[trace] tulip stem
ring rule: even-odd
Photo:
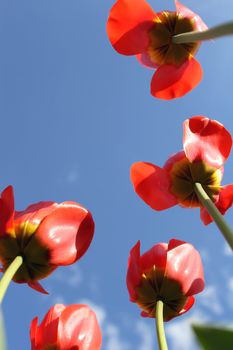
[[[0,281],[0,304],[2,303],[4,296],[11,281],[13,277],[23,262],[23,258],[21,256],[17,256],[11,263],[4,273],[2,278]]]
[[[195,31],[183,33],[182,34],[174,35],[172,38],[173,43],[178,44],[188,43],[193,42],[208,40],[220,37],[222,36],[231,35],[233,34],[233,21],[225,23],[224,23],[211,28],[203,31]]]
[[[231,228],[225,220],[223,216],[219,211],[207,194],[200,183],[195,183],[195,192],[203,206],[204,206],[215,222],[217,226],[223,235],[225,239],[233,251],[233,232]]]
[[[158,300],[156,304],[156,327],[157,337],[159,348],[159,350],[168,350],[165,333],[164,329],[163,312],[163,302],[160,300]]]

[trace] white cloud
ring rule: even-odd
[[[81,299],[76,302],[80,304],[85,304],[89,306],[95,313],[102,331],[103,339],[103,345],[102,350],[132,350],[129,343],[123,340],[122,339],[120,332],[120,328],[113,323],[108,320],[106,309],[89,299]]]
[[[232,258],[232,251],[228,244],[225,242],[224,243],[223,252],[225,256],[231,256]]]
[[[197,350],[200,348],[196,344],[196,340],[191,328],[191,324],[196,323],[200,324],[206,321],[207,319],[205,315],[198,311],[197,311],[191,315],[193,316],[181,318],[177,318],[169,323],[165,325],[165,329],[166,333],[169,343],[169,350]]]
[[[151,326],[147,324],[145,319],[143,320],[141,320],[137,321],[136,326],[136,331],[137,331],[140,338],[141,338],[141,342],[139,344],[138,350],[154,350],[155,348],[155,343],[154,345],[155,339],[155,327],[151,325]],[[154,326],[154,324],[153,319],[152,321],[150,318],[149,322],[150,320]]]
[[[54,281],[64,283],[65,281],[65,284],[71,287],[75,287],[75,288],[80,285],[83,280],[83,278],[82,273],[80,268],[76,263],[75,265],[71,265],[64,268],[64,270],[61,269],[57,271],[55,271],[51,277]]]
[[[81,299],[76,302],[79,304],[85,304],[89,306],[95,313],[100,326],[102,328],[103,325],[106,320],[107,315],[106,312],[106,311],[102,306],[98,305],[91,300],[89,299]]]
[[[223,313],[224,311],[221,305],[220,300],[218,295],[218,291],[217,287],[213,285],[210,285],[205,288],[205,289],[200,295],[198,299],[200,304],[201,304],[206,307],[209,311],[213,312],[218,315],[224,314]]]
[[[104,330],[105,338],[105,350],[130,350],[131,348],[129,343],[128,342],[121,339],[120,332],[119,328],[115,325],[111,323],[110,323],[106,325],[105,326],[105,332]]]

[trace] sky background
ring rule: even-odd
[[[164,101],[153,98],[148,91],[153,71],[140,66],[134,57],[123,57],[113,50],[106,35],[105,27],[109,10],[115,1],[101,0],[0,0],[0,110],[1,126],[0,149],[1,170],[0,177],[0,191],[10,184],[14,185],[16,210],[24,210],[29,204],[49,200],[59,202],[71,200],[81,203],[92,212],[96,225],[94,240],[85,256],[74,265],[59,269],[41,283],[49,292],[49,296],[41,295],[25,285],[10,284],[3,306],[8,342],[8,350],[30,350],[29,329],[30,322],[36,315],[41,320],[46,312],[54,303],[61,302],[67,304],[85,302],[96,310],[103,333],[102,350],[153,350],[157,348],[153,320],[141,318],[139,308],[129,300],[125,282],[127,261],[130,249],[140,238],[143,252],[158,242],[168,242],[172,237],[191,242],[201,253],[205,269],[206,287],[204,292],[197,296],[195,305],[187,314],[166,324],[166,331],[170,350],[198,350],[189,328],[193,321],[232,324],[233,302],[232,296],[233,288],[232,258],[221,235],[212,223],[207,228],[200,222],[198,210],[183,209],[177,206],[167,211],[156,212],[149,208],[135,193],[129,179],[129,168],[134,161],[147,161],[162,166],[168,157],[182,148],[182,122],[193,115],[205,115],[224,124],[229,131],[233,133],[232,86],[233,38],[225,38],[202,44],[197,56],[204,70],[204,78],[200,85],[185,97],[171,101]],[[208,26],[232,19],[233,2],[226,0],[208,2],[185,0],[183,3],[201,16]],[[174,10],[173,1],[162,1],[149,0],[155,10]],[[232,183],[233,154],[226,163],[223,184]],[[225,217],[233,225],[232,208]]]

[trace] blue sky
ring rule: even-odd
[[[129,169],[133,162],[142,160],[162,165],[169,156],[182,148],[182,121],[194,115],[204,115],[222,122],[233,134],[232,103],[232,84],[233,38],[226,38],[202,44],[197,56],[204,70],[204,78],[200,85],[184,98],[171,101],[161,101],[150,96],[149,88],[152,71],[140,66],[134,57],[124,57],[114,51],[108,41],[105,30],[105,25],[109,10],[115,1],[71,0],[0,0],[0,105],[1,127],[0,150],[1,167],[0,186],[2,191],[9,183],[15,187],[16,209],[23,210],[27,205],[43,200],[63,201],[74,200],[89,208],[96,222],[95,237],[86,255],[73,266],[59,269],[42,283],[49,292],[49,296],[44,296],[22,285],[12,283],[5,298],[3,307],[8,339],[8,350],[30,350],[29,335],[29,323],[38,314],[40,321],[50,306],[57,302],[71,303],[86,302],[94,307],[100,319],[104,336],[102,350],[155,350],[154,321],[141,318],[137,306],[129,302],[125,281],[126,269],[129,250],[140,238],[143,252],[158,242],[165,242],[174,237],[190,242],[199,249],[203,257],[206,280],[206,290],[196,298],[196,304],[189,313],[166,324],[170,350],[197,349],[188,330],[192,320],[232,323],[233,304],[232,299],[233,285],[232,260],[220,234],[213,224],[205,228],[199,220],[199,210],[186,210],[178,207],[162,212],[155,212],[145,205],[134,192],[129,179]],[[227,0],[208,2],[185,0],[184,4],[200,15],[209,26],[232,19],[233,4]],[[174,9],[173,1],[150,0],[150,4],[157,10]],[[224,185],[232,182],[233,154],[225,165]],[[233,226],[232,209],[226,216],[229,223]]]

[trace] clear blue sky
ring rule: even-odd
[[[213,224],[205,228],[200,221],[198,210],[187,210],[177,207],[160,213],[153,211],[141,201],[135,193],[129,180],[129,169],[133,162],[142,160],[162,165],[169,155],[182,149],[182,122],[192,115],[204,115],[220,121],[233,133],[232,86],[233,38],[226,38],[202,44],[197,57],[205,71],[203,81],[196,89],[182,99],[170,101],[162,101],[152,98],[149,93],[149,85],[153,71],[141,67],[134,57],[125,57],[116,53],[109,44],[105,30],[105,25],[109,10],[114,1],[104,0],[0,0],[0,114],[1,122],[0,155],[1,165],[0,190],[11,184],[15,187],[16,209],[21,210],[31,203],[43,200],[65,201],[72,200],[79,202],[91,210],[96,223],[95,239],[86,255],[74,266],[60,269],[41,283],[50,292],[49,296],[44,296],[25,286],[12,283],[5,298],[3,308],[8,336],[8,350],[29,350],[29,326],[31,319],[38,315],[40,320],[50,306],[59,301],[69,304],[84,301],[94,305],[100,318],[104,335],[102,350],[156,350],[153,320],[141,319],[136,305],[129,302],[125,282],[127,261],[130,248],[140,239],[143,252],[158,242],[165,242],[174,237],[191,242],[200,250],[204,261],[207,291],[196,298],[196,304],[188,314],[168,323],[166,327],[171,350],[197,349],[186,330],[193,318],[215,322],[232,322],[233,303],[232,298],[233,286],[232,259],[228,254],[221,236]],[[209,26],[232,19],[233,3],[228,0],[206,2],[190,0],[185,0],[184,4],[200,15]],[[225,167],[224,184],[233,182],[233,152]],[[155,10],[174,9],[173,1],[150,1]],[[226,217],[233,226],[232,208]],[[190,343],[183,349],[185,336]],[[179,331],[182,339],[179,344]]]

